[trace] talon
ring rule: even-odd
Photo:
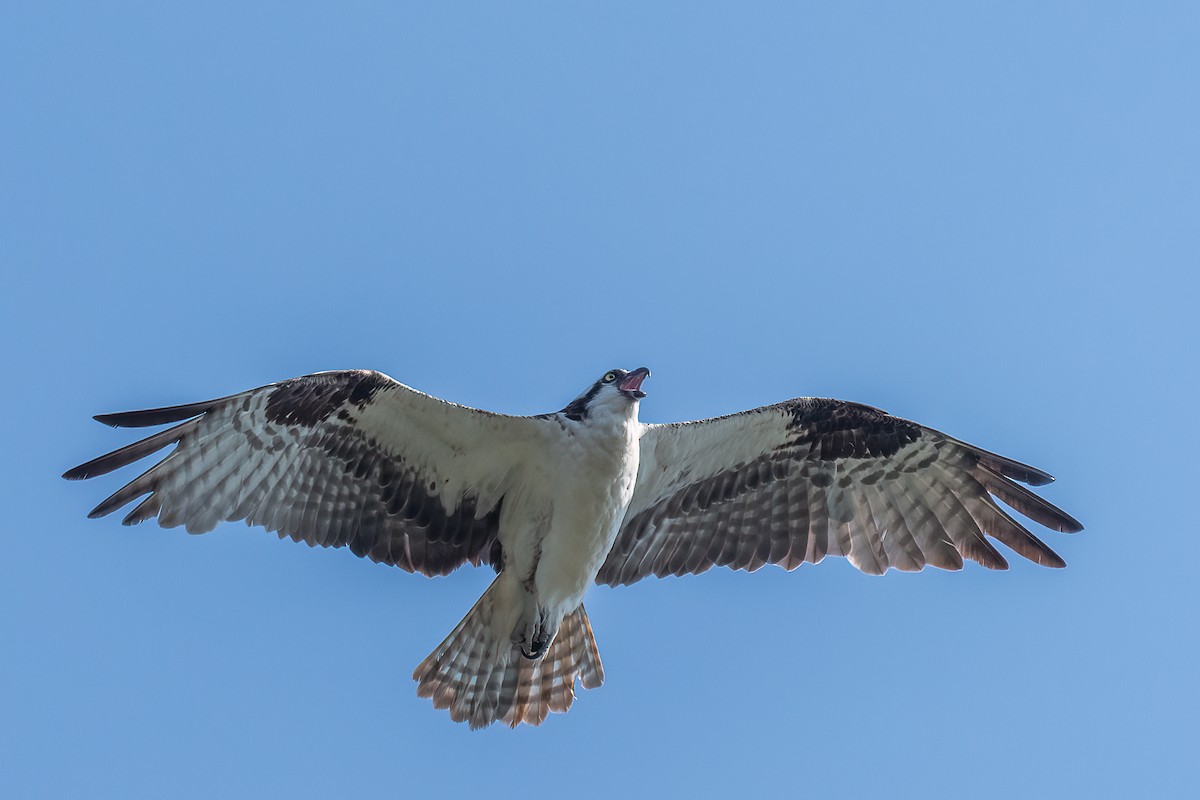
[[[530,659],[534,659],[542,657],[547,652],[553,637],[546,636],[542,631],[534,634],[532,641],[532,652],[527,652],[522,648],[523,654]]]

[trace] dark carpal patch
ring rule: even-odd
[[[787,448],[808,445],[808,456],[825,461],[832,461],[847,458],[887,457],[895,454],[904,446],[918,440],[921,436],[920,426],[869,406],[837,400],[817,398],[795,401],[791,411],[792,417],[788,424],[795,437],[788,443]]]
[[[266,415],[269,422],[312,427],[322,422],[335,412],[349,404],[362,410],[385,384],[385,379],[380,373],[366,370],[348,370],[313,375],[287,380],[276,385],[267,399]]]

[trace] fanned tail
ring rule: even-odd
[[[522,723],[537,725],[544,721],[549,712],[566,712],[573,703],[577,677],[585,688],[595,688],[603,683],[603,669],[586,611],[581,605],[563,619],[556,636],[545,656],[534,661],[524,658],[517,647],[506,641],[496,642],[491,625],[497,581],[486,592],[450,634],[414,671],[418,696],[431,698],[435,707],[448,709],[454,722],[467,721],[474,730],[500,720],[512,727]]]

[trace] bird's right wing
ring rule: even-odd
[[[157,517],[163,527],[182,525],[192,534],[209,531],[222,521],[242,520],[310,545],[347,546],[357,555],[428,575],[444,574],[465,563],[494,561],[500,512],[512,467],[526,457],[538,420],[489,413],[452,404],[415,391],[376,371],[333,371],[292,379],[221,399],[170,408],[102,415],[97,420],[119,428],[182,423],[68,471],[63,477],[74,479],[103,475],[176,443],[176,450],[100,504],[89,516],[100,517],[148,494],[124,519],[126,525]]]
[[[1008,563],[984,536],[992,536],[1026,558],[1048,566],[1064,566],[1059,556],[1001,509],[992,497],[1053,530],[1072,532],[1082,529],[1077,521],[1017,483],[1044,484],[1053,479],[1045,473],[868,406],[830,399],[799,398],[730,416],[679,424],[646,426],[641,441],[640,467],[634,493],[617,539],[597,578],[598,583],[626,585],[644,577],[700,573],[716,565],[752,571],[770,562],[789,569],[833,555],[845,556],[863,572],[879,574],[890,568],[913,571],[928,565],[958,570],[966,557],[991,568],[1004,569]]]

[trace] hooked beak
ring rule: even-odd
[[[640,399],[646,396],[645,392],[641,390],[641,385],[645,378],[649,377],[651,373],[648,368],[642,367],[631,372],[617,384],[617,388],[626,395],[634,399]]]

